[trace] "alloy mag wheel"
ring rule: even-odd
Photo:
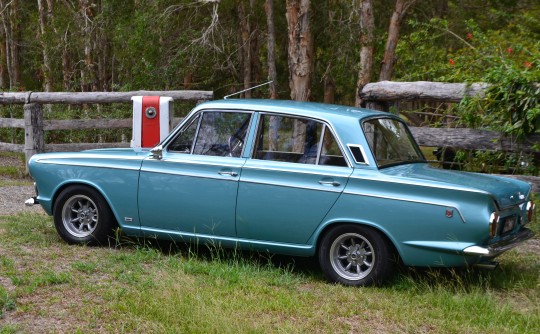
[[[336,273],[344,279],[354,281],[366,278],[371,272],[373,270],[376,259],[376,255],[372,244],[362,235],[355,233],[347,233],[341,235],[332,242],[329,253],[330,263]]]
[[[98,225],[99,219],[99,212],[96,203],[90,198],[81,194],[77,194],[66,200],[62,208],[62,222],[67,232],[77,238],[85,238],[89,236],[94,232]]]

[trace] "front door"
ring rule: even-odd
[[[162,160],[147,158],[142,165],[139,184],[139,207],[141,226],[146,231],[154,229],[159,232],[181,232],[200,235],[236,237],[235,220],[235,210],[240,172],[245,160],[241,156],[252,113],[243,112],[204,111],[190,118],[172,141],[164,148]]]

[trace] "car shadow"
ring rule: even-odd
[[[187,259],[194,258],[203,261],[213,261],[218,260],[224,262],[228,261],[232,263],[239,261],[261,267],[270,267],[283,270],[293,274],[311,278],[315,280],[325,280],[319,268],[318,260],[314,257],[302,257],[276,254],[267,252],[263,252],[226,248],[211,244],[186,243],[173,240],[168,240],[153,238],[139,238],[122,235],[116,238],[115,248],[147,248],[159,251],[162,255],[169,256],[176,256]]]

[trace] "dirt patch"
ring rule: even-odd
[[[28,207],[24,205],[25,200],[35,195],[34,186],[18,185],[19,184],[29,183],[30,179],[24,178],[22,174],[18,177],[6,175],[0,175],[0,183],[8,184],[6,186],[0,187],[0,216],[7,216],[16,214],[23,211],[45,213],[39,205]],[[20,156],[7,154],[0,154],[0,167],[16,167],[19,171],[24,171],[24,163]]]
[[[25,200],[35,195],[34,186],[8,186],[6,187],[0,187],[0,216],[7,216],[16,214],[23,211],[30,212],[34,212],[45,213],[40,205],[36,205],[29,207],[24,204]]]
[[[12,155],[0,154],[0,167],[7,166],[11,166],[20,168],[24,168],[24,164],[21,158],[22,157],[20,157],[16,155]]]

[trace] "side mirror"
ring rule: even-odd
[[[162,145],[158,145],[150,150],[150,151],[152,155],[152,159],[153,158],[157,160],[161,160],[162,159],[162,155],[163,147]]]

